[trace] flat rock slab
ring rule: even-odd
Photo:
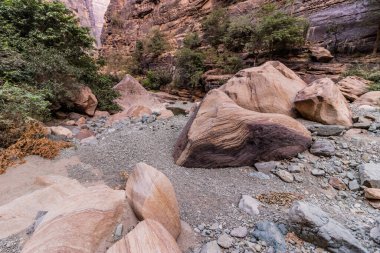
[[[349,230],[333,219],[326,213],[316,206],[308,203],[299,201],[300,202],[295,202],[289,211],[289,224],[294,231],[303,239],[319,246],[327,249],[328,251],[340,253],[346,252],[359,253],[369,253],[352,234]]]
[[[360,177],[361,184],[367,187],[374,188],[380,188],[380,164],[378,163],[367,163],[358,166]]]

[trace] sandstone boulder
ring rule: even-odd
[[[162,224],[165,228],[175,239],[179,236],[181,229],[179,210],[178,204],[173,186],[167,177],[162,173],[156,169],[144,163],[138,163],[135,167],[126,184],[126,194],[129,202],[137,217],[141,220],[149,219],[154,220]]]
[[[311,47],[310,49],[311,53],[311,57],[316,61],[325,63],[329,62],[334,58],[329,50],[328,50],[323,47]]]
[[[39,211],[45,211],[60,207],[60,202],[63,202],[65,198],[83,191],[84,187],[79,184],[76,180],[72,180],[61,176],[46,176],[37,178],[37,184],[47,186],[30,193],[22,196],[0,207],[0,239],[5,238],[13,234],[19,233],[33,223],[33,221]]]
[[[281,63],[276,61],[269,61],[261,66],[245,69],[240,71],[224,85],[220,89],[225,92],[228,96],[240,106],[246,109],[258,112],[267,113],[279,113],[294,117],[296,114],[293,101],[296,96],[297,92],[306,87],[306,83],[299,78],[294,72]]]
[[[123,80],[116,85],[114,89],[120,93],[120,97],[114,101],[122,108],[122,111],[111,116],[106,124],[110,125],[115,122],[125,119],[130,118],[138,118],[143,116],[141,115],[150,115],[154,112],[159,112],[166,110],[166,109],[163,103],[161,103],[160,99],[147,91],[136,79],[129,75],[126,75]]]
[[[153,220],[148,219],[141,222],[130,232],[122,239],[113,245],[106,253],[182,253],[173,237],[171,235],[160,223]]]
[[[187,167],[210,167],[214,168],[219,167],[253,165],[259,161],[268,161],[280,159],[293,156],[305,150],[311,143],[311,138],[310,134],[303,125],[290,117],[281,114],[261,113],[247,110],[239,106],[233,101],[223,92],[219,90],[213,90],[208,93],[199,107],[194,113],[178,138],[173,154],[176,164]]]
[[[112,232],[118,219],[122,216],[125,195],[123,191],[116,191],[111,189],[106,186],[92,186],[77,194],[69,196],[63,200],[57,208],[50,209],[39,226],[30,239],[23,248],[22,253],[54,253],[65,252],[88,253],[97,252],[99,247]]]
[[[380,91],[373,91],[366,93],[358,98],[355,102],[355,103],[361,105],[367,105],[371,106],[380,107]]]
[[[338,86],[342,93],[346,98],[348,100],[352,102],[356,100],[362,95],[368,92],[369,85],[369,81],[366,80],[362,78],[355,76],[348,76],[337,83]]]
[[[97,99],[89,87],[85,86],[82,86],[79,91],[74,101],[73,101],[75,106],[81,111],[91,116],[93,116],[95,112],[98,103]]]
[[[73,136],[73,134],[70,129],[60,126],[53,126],[49,128],[51,132],[53,135],[62,136],[69,138],[72,138]]]
[[[295,99],[295,105],[298,112],[306,119],[329,125],[335,125],[352,126],[352,115],[346,100],[338,88],[330,78],[323,78],[315,81],[298,93]]]
[[[133,105],[142,105],[151,109],[152,110],[156,109],[159,110],[164,109],[163,104],[155,97],[148,92],[136,79],[129,75],[126,75],[123,80],[116,85],[114,89],[119,92],[121,96],[115,101],[125,110],[127,110]]]

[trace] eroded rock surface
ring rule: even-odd
[[[156,169],[144,163],[138,163],[134,169],[126,184],[126,194],[129,202],[137,217],[141,220],[150,219],[161,223],[175,239],[179,236],[181,229],[181,224],[179,214],[179,209],[174,189],[168,178],[162,173]]]
[[[244,109],[236,104],[223,92],[219,90],[212,90],[206,96],[200,105],[198,110],[189,121],[177,141],[173,155],[177,164],[187,167],[218,167],[252,165],[259,161],[269,161],[293,156],[300,152],[304,151],[311,143],[311,138],[310,134],[303,125],[286,115],[256,112]]]

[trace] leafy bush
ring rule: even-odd
[[[156,29],[155,29],[151,31],[147,38],[146,43],[146,50],[148,54],[152,54],[155,57],[157,57],[164,53],[167,48],[168,48],[168,44],[165,37],[164,36],[160,30]]]
[[[220,8],[211,12],[205,19],[202,23],[202,29],[204,33],[204,38],[211,46],[216,47],[219,45],[223,43],[224,37],[228,28],[229,22],[228,15],[225,9]]]
[[[289,50],[303,45],[305,38],[305,33],[307,29],[308,24],[306,20],[302,18],[292,16],[288,14],[277,9],[275,5],[270,4],[264,6],[261,10],[259,17],[256,24],[256,35],[253,40],[257,47],[263,50],[274,51]]]
[[[183,42],[185,48],[186,47],[192,49],[194,49],[200,47],[201,43],[201,40],[198,34],[199,33],[190,33],[186,35]]]
[[[150,89],[157,90],[162,86],[168,84],[172,81],[172,76],[171,72],[166,69],[160,68],[159,69],[151,70],[147,71],[146,76],[142,83],[144,86]]]
[[[189,48],[183,48],[178,50],[176,54],[176,71],[174,79],[175,86],[194,88],[198,86],[202,75],[204,71],[204,62],[203,64],[204,55],[201,53],[196,51]]]
[[[235,55],[231,53],[225,53],[219,57],[218,67],[222,69],[223,69],[224,73],[227,74],[234,74],[243,68],[244,66],[243,60],[237,55]]]
[[[228,28],[224,39],[225,45],[227,49],[233,52],[242,52],[245,48],[247,43],[251,40],[252,36],[254,36],[255,30],[254,26],[249,15],[242,15],[244,16],[239,16],[232,19],[230,24]]]
[[[13,93],[22,88],[30,98],[31,94],[47,94],[39,97],[48,105],[48,100],[52,106],[57,108],[62,107],[71,108],[71,101],[79,88],[84,84],[90,86],[100,101],[100,108],[113,107],[113,99],[118,96],[110,89],[112,85],[109,78],[98,73],[99,66],[90,54],[93,50],[94,40],[90,35],[88,29],[80,27],[74,14],[61,3],[38,0],[0,0],[0,25],[2,29],[0,36],[0,86],[6,83],[8,86],[2,89],[8,89],[13,86]],[[23,108],[15,107],[14,111],[20,110],[20,114],[24,113]],[[34,116],[36,111],[25,111],[30,116]],[[31,103],[37,100],[25,100]],[[7,104],[12,102],[8,99]]]

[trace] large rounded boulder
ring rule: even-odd
[[[295,99],[295,105],[298,112],[306,119],[328,125],[335,125],[352,126],[352,115],[347,102],[337,85],[329,78],[323,78],[315,81],[298,93]]]
[[[136,227],[123,238],[114,244],[106,253],[180,253],[181,251],[178,246],[175,240],[171,235],[160,223],[153,220],[148,219],[139,223]]]
[[[137,217],[141,220],[150,219],[161,223],[170,234],[176,239],[179,235],[181,231],[181,225],[179,212],[179,208],[174,189],[170,181],[163,173],[152,167],[144,163],[138,163],[135,167],[126,184],[126,195],[131,206]]]
[[[291,157],[307,149],[311,142],[311,135],[302,124],[290,117],[282,114],[264,113],[257,112],[245,109],[235,103],[230,97],[220,90],[213,90],[208,93],[183,130],[177,141],[173,155],[175,160],[176,164],[187,167],[205,167],[212,168],[221,167],[254,165],[254,162],[276,160]]]
[[[301,79],[291,70],[281,63],[277,61],[270,61],[260,66],[246,69],[240,71],[224,85],[219,89],[226,93],[235,103],[246,109],[258,112],[267,113],[278,113],[287,115],[292,117],[296,117],[296,114],[293,101],[299,91],[305,87],[306,87],[306,83]]]

